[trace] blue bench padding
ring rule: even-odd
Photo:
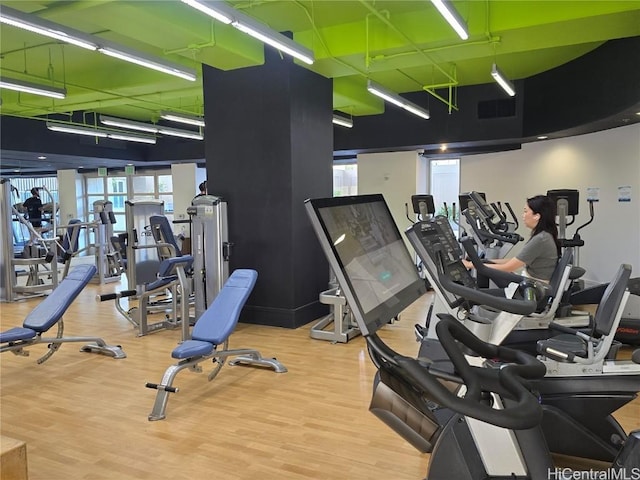
[[[47,297],[30,312],[23,323],[23,327],[27,328],[39,333],[45,332],[58,322],[70,305],[93,277],[98,269],[93,265],[77,265],[70,272]]]
[[[222,344],[234,330],[237,324],[241,311],[253,289],[258,275],[255,270],[247,269],[237,269],[230,276],[210,306],[197,321],[192,331],[192,340],[187,340],[173,350],[172,357],[179,359],[210,354],[216,346]]]
[[[185,358],[190,358],[198,356],[207,356],[214,351],[215,347],[212,343],[196,340],[187,340],[173,350],[172,354],[172,358],[180,359]]]
[[[145,285],[146,291],[151,291],[162,287],[169,284],[177,279],[176,269],[182,265],[185,271],[190,269],[193,263],[193,256],[189,255],[185,255],[180,257],[174,257],[163,260],[158,267],[158,279]]]
[[[0,343],[5,343],[14,342],[22,340],[26,340],[36,337],[37,332],[29,328],[15,327],[7,331],[0,333]]]

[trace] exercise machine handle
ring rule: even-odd
[[[542,363],[532,356],[522,351],[483,342],[458,321],[449,315],[444,315],[436,327],[439,339],[467,389],[464,397],[460,397],[453,393],[439,381],[434,370],[426,369],[418,360],[400,355],[395,356],[395,361],[429,398],[443,406],[470,417],[505,428],[514,429],[526,429],[535,427],[541,421],[542,411],[538,400],[525,385],[527,379],[540,379],[546,374],[546,368]],[[483,357],[495,359],[505,363],[498,368],[471,367],[456,341]],[[514,399],[501,409],[495,409],[483,400],[484,392],[492,392]]]
[[[510,283],[520,283],[527,278],[511,272],[507,272],[494,269],[485,265],[478,255],[474,247],[471,239],[468,238],[461,241],[463,248],[479,274],[483,275],[493,280],[499,286],[503,288],[507,286]]]
[[[517,230],[519,227],[519,223],[517,217],[514,212],[509,202],[505,202],[505,205],[509,211],[510,214],[513,220],[515,226],[514,230]]]
[[[134,296],[137,294],[137,290],[124,290],[124,291],[112,293],[104,294],[100,294],[96,296],[96,300],[100,302],[118,299],[119,298]]]

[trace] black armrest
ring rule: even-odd
[[[537,303],[533,301],[510,299],[493,295],[477,289],[466,287],[453,281],[445,275],[441,275],[440,279],[442,286],[452,293],[453,293],[479,305],[484,305],[515,314],[528,315],[532,313],[536,310]]]

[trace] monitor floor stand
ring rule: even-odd
[[[334,343],[346,343],[352,338],[361,333],[357,326],[351,310],[347,304],[346,298],[339,291],[339,286],[320,293],[319,297],[319,301],[324,304],[330,305],[331,309],[330,313],[321,319],[310,329],[310,338],[330,341]],[[333,322],[333,330],[325,329]]]

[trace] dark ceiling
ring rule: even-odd
[[[640,1],[589,0],[553,1],[499,0],[461,0],[452,2],[469,27],[470,39],[462,41],[427,0],[399,1],[268,0],[264,1],[231,1],[226,3],[280,32],[291,32],[294,41],[312,50],[316,61],[310,66],[295,62],[333,81],[333,109],[354,118],[354,123],[390,111],[383,101],[367,92],[366,82],[369,78],[393,91],[407,95],[430,92],[431,104],[438,103],[450,113],[460,111],[457,89],[491,83],[490,68],[495,61],[513,81],[520,82],[561,66],[592,52],[609,40],[640,36]],[[4,24],[0,27],[1,76],[67,88],[67,97],[61,101],[2,89],[1,118],[33,119],[65,118],[72,123],[93,123],[97,113],[146,122],[158,122],[160,111],[167,110],[191,114],[203,114],[201,64],[225,70],[261,65],[264,61],[264,45],[233,28],[213,20],[179,1],[128,1],[120,0],[36,1],[2,1],[0,9],[7,7],[197,70],[196,82],[167,75]],[[30,172],[80,167],[79,159],[46,151],[47,160],[33,158],[43,146],[2,151],[2,171]],[[138,159],[117,155],[119,142],[113,142],[113,155],[96,154],[103,166],[119,167]],[[618,118],[610,119],[604,128],[624,124],[623,116],[637,122],[631,105]],[[190,146],[192,152],[203,151],[203,146]],[[203,142],[187,141],[183,145]]]

